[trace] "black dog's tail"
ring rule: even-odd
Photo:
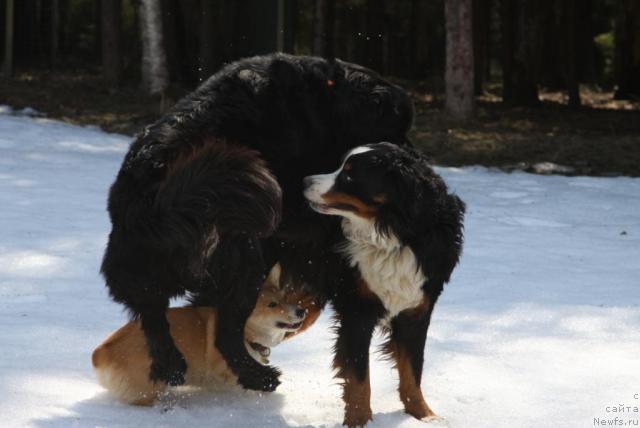
[[[150,240],[167,247],[193,248],[198,243],[209,240],[209,248],[214,247],[218,239],[226,235],[246,235],[252,237],[262,237],[270,235],[279,224],[281,213],[281,190],[278,183],[256,151],[219,141],[213,141],[180,156],[168,165],[167,175],[158,189],[147,216],[138,219],[135,234],[143,233]]]

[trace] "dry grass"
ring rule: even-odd
[[[442,102],[427,95],[415,94],[416,104],[416,118],[413,140],[438,163],[448,165],[462,165],[475,164],[510,168],[516,166],[525,168],[539,162],[552,162],[574,168],[576,174],[595,175],[625,175],[640,176],[640,104],[626,101],[612,101],[612,93],[592,91],[582,91],[584,107],[577,109],[567,108],[563,93],[555,92],[546,92],[541,95],[543,102],[536,108],[509,108],[502,105],[498,98],[488,95],[479,98],[477,116],[472,122],[462,124],[449,121],[442,112]]]
[[[498,96],[487,94],[479,98],[477,116],[472,122],[461,124],[449,121],[442,112],[442,99],[415,87],[411,90],[416,104],[416,119],[412,139],[439,164],[450,165],[476,164],[501,167],[525,167],[534,163],[548,161],[573,167],[578,174],[599,175],[612,175],[619,174],[640,176],[640,103],[612,101],[612,93],[583,88],[582,95],[584,108],[571,109],[566,106],[566,98],[563,92],[543,92],[541,106],[533,108],[509,108],[502,105]],[[118,132],[132,135],[160,115],[160,99],[143,95],[134,87],[124,87],[117,91],[110,91],[96,74],[73,72],[37,73],[20,73],[12,80],[0,80],[0,104],[8,104],[16,108],[30,106],[52,117],[72,123],[97,125],[110,132]],[[175,87],[163,104],[169,106],[187,91]]]
[[[19,73],[12,80],[0,79],[0,104],[8,104],[15,108],[32,107],[47,114],[47,116],[71,123],[84,125],[89,124],[97,125],[109,132],[117,132],[131,135],[159,116],[161,100],[157,97],[146,96],[134,87],[123,87],[116,91],[110,90],[98,75],[81,72],[36,72],[34,73]],[[182,95],[178,89],[177,96]],[[165,103],[169,106],[171,101]]]

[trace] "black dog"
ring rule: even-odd
[[[418,419],[434,416],[424,399],[420,387],[425,341],[433,307],[458,260],[462,248],[464,204],[457,196],[448,193],[444,182],[429,166],[425,156],[413,149],[399,147],[386,142],[355,148],[348,153],[337,171],[330,174],[309,176],[305,180],[305,195],[315,212],[341,217],[345,242],[339,249],[357,272],[359,280],[333,290],[333,304],[340,322],[335,361],[338,374],[344,381],[345,426],[362,426],[371,418],[368,364],[371,336],[376,325],[381,324],[390,334],[385,350],[394,360],[399,371],[399,392],[406,411]]]
[[[216,345],[243,387],[271,391],[279,384],[276,368],[262,366],[250,357],[243,344],[243,327],[254,306],[264,275],[276,261],[283,260],[283,275],[297,283],[308,283],[320,290],[333,290],[356,283],[357,277],[332,245],[344,239],[337,219],[310,212],[302,195],[302,177],[333,168],[344,153],[355,146],[383,140],[403,144],[412,121],[412,104],[407,94],[368,69],[340,61],[330,62],[318,58],[277,55],[251,58],[230,64],[177,104],[171,112],[146,129],[131,146],[110,193],[108,208],[113,226],[101,269],[114,300],[124,303],[134,316],[140,318],[153,362],[149,378],[174,384],[182,384],[186,363],[171,339],[164,313],[170,298],[187,293],[195,304],[218,306]]]

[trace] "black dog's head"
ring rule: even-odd
[[[336,61],[337,72],[333,102],[333,126],[337,128],[338,134],[359,142],[382,141],[390,141],[396,143],[405,143],[407,133],[412,126],[413,118],[413,104],[407,92],[403,89],[389,82],[373,71],[359,65],[340,61]]]
[[[274,94],[287,94],[286,104],[290,110],[299,109],[296,117],[307,115],[305,108],[313,112],[313,123],[318,120],[322,121],[321,131],[331,133],[332,137],[337,139],[340,147],[351,147],[373,141],[389,141],[401,144],[405,143],[413,121],[413,104],[410,96],[404,89],[388,81],[374,71],[359,65],[339,60],[331,61],[316,57],[294,56],[284,54],[277,54],[264,58],[269,61],[267,77],[257,81],[270,83],[262,88],[268,93],[269,103],[273,103]],[[241,72],[247,76],[260,75],[244,67]],[[249,84],[256,85],[256,81],[252,79]],[[298,106],[292,103],[301,102]]]
[[[322,214],[342,216],[358,227],[370,228],[382,236],[396,238],[401,244],[410,246],[429,275],[440,275],[446,281],[458,260],[462,244],[462,224],[465,206],[457,196],[448,193],[446,184],[431,168],[425,155],[417,150],[388,143],[378,143],[358,147],[350,151],[344,158],[341,166],[333,173],[306,177],[304,181],[304,194],[312,209]]]

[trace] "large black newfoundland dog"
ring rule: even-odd
[[[368,305],[359,304],[363,288],[360,273],[338,248],[345,240],[339,217],[321,215],[312,210],[303,196],[303,177],[334,170],[345,154],[357,146],[382,141],[406,145],[413,112],[409,95],[370,70],[344,62],[279,54],[242,60],[227,66],[178,103],[171,112],[146,129],[132,144],[110,192],[108,208],[113,226],[101,269],[112,296],[141,321],[152,359],[150,379],[175,384],[183,383],[186,363],[170,337],[165,312],[170,298],[187,293],[194,304],[218,307],[216,345],[244,388],[269,391],[278,386],[279,370],[259,364],[248,355],[243,342],[243,327],[254,306],[265,275],[276,262],[280,262],[285,280],[319,290],[320,307],[327,300],[333,303],[340,323],[335,362],[346,384],[368,385],[368,347],[372,328]],[[428,254],[454,254],[455,257],[436,257],[428,266],[425,306],[428,314],[457,261],[458,239],[445,242],[429,228],[437,227],[437,216],[430,216],[421,248]],[[395,353],[399,367],[406,367],[419,384],[422,356],[423,333],[413,334],[409,325],[392,339],[406,344]],[[359,398],[345,396],[348,410],[358,407]],[[355,424],[364,415],[355,414],[344,422]],[[416,318],[426,337],[425,318]],[[362,386],[355,395],[367,392]]]

